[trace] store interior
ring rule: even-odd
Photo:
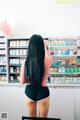
[[[49,50],[49,54],[52,54],[54,59],[51,65],[51,67],[49,73],[49,77],[47,81],[47,85],[49,86],[51,99],[50,104],[49,114],[48,117],[53,118],[59,118],[62,120],[80,120],[80,86],[80,1],[78,0],[25,0],[17,0],[11,1],[9,0],[5,1],[0,0],[0,55],[0,108],[0,116],[2,112],[3,113],[7,113],[8,119],[11,120],[21,120],[22,115],[23,116],[27,116],[27,109],[24,102],[24,92],[25,84],[20,84],[20,69],[21,65],[25,59],[27,54],[29,39],[33,34],[39,34],[47,41]]]

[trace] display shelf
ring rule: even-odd
[[[7,54],[8,62],[7,63],[8,67],[7,65],[8,69],[8,82],[11,83],[18,83],[20,80],[20,70],[21,64],[25,61],[27,54],[29,39],[28,38],[22,39],[24,38],[20,39],[22,38],[18,39],[19,38],[15,39],[8,39],[7,46]],[[45,40],[47,39],[45,38],[44,38]]]
[[[8,39],[8,46],[7,44],[8,48],[7,50],[8,52],[8,79],[9,81],[7,82],[12,83],[18,83],[20,80],[20,70],[21,64],[25,61],[27,53],[28,46],[29,40],[30,39],[23,39],[19,38],[21,39]]]
[[[66,84],[71,83],[72,83],[72,84],[77,82],[76,79],[78,78],[75,78],[75,82],[73,82],[73,77],[76,77],[80,75],[79,73],[79,70],[77,68],[78,64],[80,64],[80,59],[78,55],[80,55],[77,53],[79,53],[77,49],[79,49],[79,45],[77,41],[78,40],[72,39],[55,39],[55,42],[53,38],[52,42],[49,38],[48,50],[49,49],[51,55],[51,52],[53,52],[53,57],[54,55],[53,59],[57,59],[61,61],[59,61],[52,66],[54,68],[53,71],[56,67],[56,65],[59,69],[59,71],[64,70],[62,69],[67,69],[65,73],[63,72],[55,72],[57,73],[50,71],[51,78],[54,77],[54,78],[57,77],[57,78],[60,77],[62,79],[63,76],[66,77],[64,80],[59,80],[55,82],[52,83],[61,83],[59,84],[65,83],[63,84],[68,83]],[[19,79],[20,68],[22,63],[25,59],[27,54],[27,50],[28,46],[27,48],[28,43],[26,42],[30,39],[19,39],[21,40],[17,39],[9,39],[8,42],[8,52],[9,64],[8,62],[9,70],[9,81],[10,83],[14,83],[18,80],[19,81],[20,77]],[[69,76],[70,80],[65,81]],[[16,69],[19,68],[19,70],[16,70],[16,73],[15,70]],[[68,68],[71,68],[71,70],[68,70]],[[12,69],[10,73],[10,68]],[[53,60],[54,62],[56,61],[54,60]],[[73,69],[76,68],[76,70]],[[65,67],[63,68],[60,67]],[[75,72],[73,72],[74,70]],[[77,70],[78,72],[76,72]],[[79,81],[78,83],[80,83]]]
[[[7,73],[7,71],[6,64],[7,66],[6,59],[6,40],[5,36],[0,36],[0,83],[8,81],[7,80],[7,75],[6,77]]]
[[[69,38],[61,39],[53,38],[52,40],[50,39],[45,39],[48,40],[48,46],[49,54],[51,54],[53,55],[53,59],[50,70],[50,80],[49,84],[51,85],[55,84],[59,85],[58,84],[62,85],[60,84],[80,84],[80,40],[78,39],[67,39]],[[10,39],[7,40],[7,45],[6,43],[7,49],[7,53],[6,50],[5,43],[5,39],[2,41],[1,39],[3,38],[0,38],[0,67],[2,69],[1,67],[7,67],[7,72],[3,72],[7,74],[0,74],[0,84],[2,81],[6,82],[6,79],[8,83],[16,84],[16,83],[18,84],[20,80],[20,72],[21,64],[25,61],[27,53],[28,47],[28,45],[29,39]],[[2,52],[2,50],[4,51],[6,52]],[[7,59],[7,63],[6,61]],[[2,71],[0,72],[2,73]]]
[[[51,80],[53,84],[61,83],[59,84],[65,83],[63,84],[68,83],[78,83],[80,84],[80,79],[79,81],[79,82],[77,81],[78,77],[80,78],[80,66],[79,68],[80,60],[80,54],[79,50],[80,46],[80,40],[76,39],[78,38],[74,39],[68,39],[70,38],[66,39],[68,38],[64,39],[54,38],[53,39],[49,39],[50,41],[49,48],[48,46],[49,50],[49,54],[53,55],[53,60],[50,70],[50,74],[51,78],[54,78]],[[71,79],[66,81],[66,78],[68,78],[68,77]],[[56,76],[56,83],[54,80]],[[74,77],[76,77],[75,80],[74,82]],[[64,80],[63,79],[62,81],[63,77],[65,77]],[[60,80],[57,79],[60,77]]]

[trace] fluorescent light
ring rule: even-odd
[[[56,0],[56,3],[68,4],[71,3],[80,3],[80,0]]]

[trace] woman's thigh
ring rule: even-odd
[[[39,117],[47,117],[48,116],[49,106],[50,100],[50,96],[48,97],[38,101],[37,103],[39,107]]]
[[[36,102],[30,99],[29,97],[25,96],[25,103],[28,111],[28,115],[31,117],[36,117],[37,115],[36,106]]]

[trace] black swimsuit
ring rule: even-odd
[[[26,96],[27,96],[34,101],[37,101],[45,98],[49,96],[50,95],[49,88],[46,86],[39,86],[27,85],[25,88],[25,92]]]

